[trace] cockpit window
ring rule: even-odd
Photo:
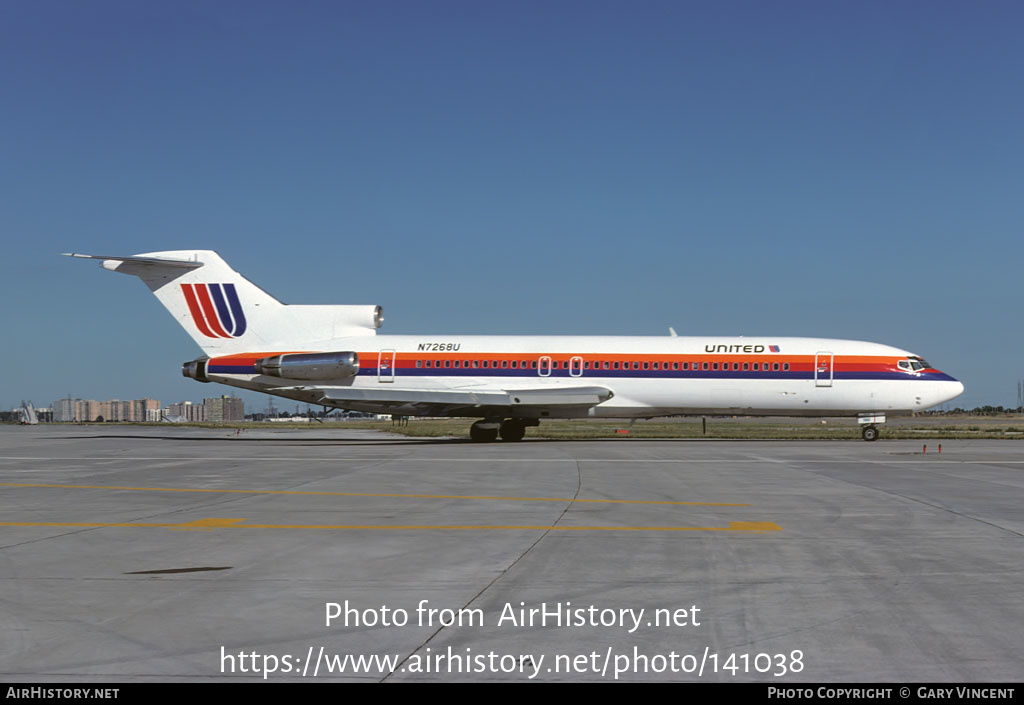
[[[922,358],[916,357],[910,357],[909,360],[911,366],[914,371],[918,371],[924,369],[928,369],[932,367],[927,361]]]
[[[907,360],[900,360],[898,363],[898,367],[901,369],[906,370],[910,370],[910,362]]]

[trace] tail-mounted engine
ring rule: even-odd
[[[196,360],[183,363],[182,368],[182,376],[190,378],[205,383],[210,381],[207,375],[207,371],[209,358],[204,357]]]

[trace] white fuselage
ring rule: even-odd
[[[305,401],[316,401],[318,384],[292,382],[255,373],[251,365],[257,359],[284,352],[355,351],[359,356],[359,374],[330,384],[354,388],[423,390],[538,389],[595,385],[612,390],[612,398],[588,409],[538,412],[537,416],[646,417],[672,415],[724,413],[750,415],[841,416],[874,413],[899,415],[927,409],[960,395],[964,386],[952,377],[929,367],[911,368],[907,361],[920,359],[905,350],[875,343],[832,339],[751,337],[651,337],[378,335],[340,338],[320,343],[314,348],[266,350],[210,358],[207,376],[212,381]],[[345,404],[345,408],[394,413],[417,413],[371,402]],[[476,416],[465,410],[451,415]]]

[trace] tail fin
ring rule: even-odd
[[[345,337],[374,335],[381,322],[380,307],[335,305],[321,306],[285,305],[237,273],[215,252],[207,250],[153,252],[130,256],[87,255],[68,253],[68,256],[102,260],[102,268],[138,276],[208,355],[222,355],[248,351],[272,351],[276,349],[315,349],[329,346],[332,340]]]

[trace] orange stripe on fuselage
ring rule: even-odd
[[[740,365],[756,363],[762,366],[776,364],[790,364],[790,371],[813,371],[817,358],[813,355],[748,355],[617,353],[613,354],[603,353],[582,354],[566,353],[553,354],[545,353],[442,353],[411,352],[396,354],[395,367],[402,368],[414,367],[417,360],[430,360],[434,362],[457,361],[487,361],[493,369],[493,362],[514,361],[531,363],[544,356],[560,366],[576,357],[586,362],[630,363],[635,362],[684,363],[729,365],[730,372],[734,362]],[[833,369],[837,371],[883,371],[898,370],[897,362],[904,357],[872,356],[836,356],[831,357]],[[359,354],[361,367],[373,368],[377,366],[377,352]],[[830,358],[818,358],[817,362],[826,361]]]
[[[777,363],[790,365],[790,371],[812,371],[815,367],[815,355],[754,355],[611,353],[449,353],[401,352],[395,354],[394,368],[414,368],[417,361],[429,360],[434,363],[453,362],[488,361],[489,368],[471,368],[483,370],[494,369],[494,363],[517,361],[531,364],[544,356],[560,367],[578,357],[586,362],[632,363],[636,362],[687,363],[702,365],[706,362],[729,366],[728,371],[732,371],[732,363],[738,363],[742,372],[742,365],[757,363],[763,368]],[[899,371],[897,364],[903,357],[853,355],[849,356],[834,355],[832,359],[832,369],[837,372]],[[211,358],[209,364],[240,366],[253,364],[258,360],[277,355],[314,353],[319,351],[273,351],[240,353]],[[380,351],[358,352],[360,368],[373,369],[378,366]],[[829,358],[818,358],[819,363]],[[460,364],[460,369],[467,369]]]

